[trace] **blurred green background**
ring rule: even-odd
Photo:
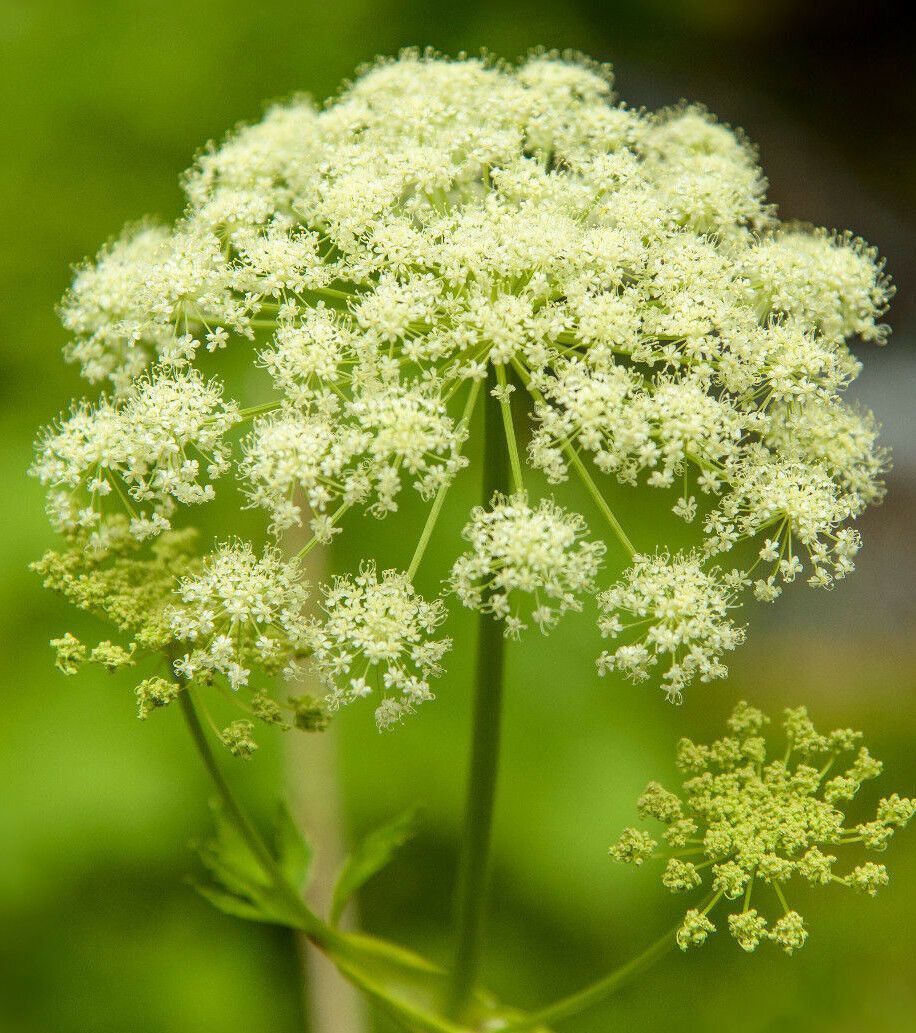
[[[670,773],[677,737],[716,735],[733,701],[744,696],[771,709],[806,701],[819,722],[860,726],[887,767],[882,787],[912,793],[916,787],[916,589],[912,515],[916,508],[916,428],[913,424],[916,320],[916,85],[913,39],[888,3],[717,0],[467,0],[459,5],[360,0],[313,3],[171,0],[3,0],[0,4],[0,461],[5,488],[0,556],[4,672],[0,753],[0,1029],[14,1033],[215,1033],[302,1030],[306,1022],[292,937],[212,913],[182,880],[195,866],[189,843],[206,830],[208,786],[175,712],[138,724],[128,681],[88,673],[67,681],[53,670],[47,639],[75,623],[25,568],[51,542],[38,487],[24,478],[34,432],[81,390],[75,372],[62,364],[54,308],[75,263],[128,221],[149,212],[170,219],[180,212],[179,174],[202,143],[261,111],[261,101],[302,89],[323,98],[360,62],[410,43],[515,56],[535,44],[577,48],[615,64],[619,94],[635,105],[661,106],[685,96],[702,101],[757,140],[782,215],[853,229],[879,245],[899,286],[891,348],[870,354],[857,393],[879,413],[897,457],[887,504],[862,520],[866,544],[857,576],[828,596],[801,590],[755,618],[749,644],[735,656],[730,681],[693,690],[682,708],[671,708],[658,693],[595,677],[590,622],[568,619],[551,638],[530,637],[510,651],[504,768],[498,804],[494,885],[485,968],[486,982],[510,1002],[544,1002],[617,963],[673,923],[681,903],[663,895],[652,877],[612,866],[605,852],[646,780]],[[767,950],[746,958],[722,935],[701,952],[668,960],[602,1010],[568,1024],[569,1031],[654,1030],[805,1033],[916,1030],[916,836],[911,829],[892,847],[892,885],[874,902],[839,890],[797,895],[813,932],[807,948],[792,960]],[[338,722],[337,744],[348,838],[420,798],[427,812],[422,834],[361,896],[363,926],[445,958],[465,766],[472,625],[459,615],[449,628],[460,646],[438,701],[397,733],[378,738],[365,711],[355,708]],[[229,771],[259,815],[270,813],[284,778],[283,744],[268,737],[258,757]],[[401,524],[363,524],[360,550],[403,564]],[[465,476],[443,527],[452,543],[477,486]],[[651,544],[654,515],[627,500],[624,511],[638,543]],[[426,588],[433,588],[448,559],[445,550],[425,564]],[[294,774],[320,801],[327,789],[307,771]]]

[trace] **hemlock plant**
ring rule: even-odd
[[[683,796],[650,784],[639,810],[666,825],[661,835],[628,828],[610,852],[636,865],[663,853],[665,887],[708,896],[637,961],[538,1013],[502,1007],[476,985],[495,774],[504,640],[549,631],[561,618],[592,621],[597,670],[655,684],[677,703],[692,684],[726,676],[725,658],[746,636],[738,612],[748,601],[774,602],[788,581],[828,588],[851,572],[861,543],[854,519],[882,497],[885,459],[873,417],[842,397],[861,367],[848,341],[884,342],[890,286],[874,250],[855,237],[778,221],[750,144],[699,108],[686,105],[652,114],[613,103],[610,69],[571,55],[536,53],[518,65],[410,51],[366,69],[323,108],[299,96],[203,152],[184,179],[188,208],[173,227],[139,223],[78,270],[62,306],[68,357],[96,390],[41,435],[32,472],[48,490],[48,512],[63,544],[35,564],[46,585],[111,624],[118,638],[88,646],[69,633],[54,641],[60,669],[137,667],[139,716],[177,703],[223,799],[217,839],[203,857],[215,880],[201,891],[229,913],[302,928],[345,974],[409,1030],[535,1029],[599,1001],[672,945],[700,944],[714,928],[709,914],[723,898],[737,903],[727,928],[746,951],[767,938],[793,952],[808,936],[782,885],[791,877],[875,892],[888,873],[872,861],[834,874],[834,850],[856,842],[878,850],[915,809],[897,794],[880,801],[876,820],[845,829],[838,806],[881,769],[862,747],[845,773],[833,773],[838,756],[859,744],[852,730],[818,735],[802,709],[787,712],[788,753],[767,760],[763,715],[742,703],[730,721],[730,735],[708,747],[682,742]],[[380,729],[391,729],[445,690],[450,641],[441,626],[456,604],[480,612],[475,718],[455,962],[448,974],[396,946],[341,931],[305,906],[299,893],[309,852],[284,818],[277,850],[267,846],[232,796],[198,713],[220,689],[238,704],[240,717],[217,735],[231,754],[251,755],[259,722],[320,731],[342,706],[370,706]],[[357,515],[398,521],[401,498],[416,491],[429,513],[400,569],[378,570],[371,558],[315,587],[305,580],[303,558],[350,530]],[[413,587],[451,486],[469,464],[468,454],[482,454],[484,498],[467,517],[464,548],[432,600]],[[625,529],[611,506],[624,491],[657,492],[695,539],[685,551]],[[263,515],[267,542],[203,541],[196,515],[229,487]],[[397,821],[352,858],[337,890],[336,913],[409,831]],[[593,504],[587,514],[567,509],[552,496],[569,479],[581,482]],[[276,689],[311,668],[324,688],[320,699]],[[246,376],[225,383],[217,371],[229,350],[250,357]],[[778,912],[766,918],[755,902],[767,887]],[[303,546],[290,551],[286,531],[299,527]]]

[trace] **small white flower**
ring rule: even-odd
[[[229,333],[224,327],[217,327],[213,330],[207,332],[205,339],[207,343],[207,350],[211,353],[225,348],[229,339]]]
[[[759,551],[759,555],[762,560],[770,562],[776,562],[779,558],[780,553],[779,544],[776,540],[769,538],[765,540],[763,547]]]

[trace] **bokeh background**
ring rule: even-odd
[[[151,212],[171,220],[181,209],[178,176],[200,144],[261,111],[262,101],[303,89],[323,98],[359,63],[408,44],[517,56],[534,44],[577,48],[615,64],[619,93],[632,104],[656,107],[686,97],[703,102],[756,140],[782,215],[855,230],[880,246],[899,288],[890,347],[870,350],[856,393],[878,412],[896,456],[887,503],[861,522],[866,541],[858,575],[829,595],[798,590],[762,613],[727,682],[697,689],[676,709],[650,691],[595,677],[590,622],[568,619],[552,637],[512,646],[485,981],[511,1002],[546,1001],[619,962],[673,923],[679,907],[649,876],[611,865],[605,852],[646,780],[670,773],[676,738],[714,736],[734,700],[743,697],[772,708],[805,701],[822,723],[861,726],[887,767],[884,789],[916,790],[916,562],[912,545],[916,499],[916,360],[916,90],[914,38],[890,3],[717,0],[468,0],[456,5],[388,0],[222,0],[1,0],[0,7],[0,456],[3,526],[0,542],[3,671],[0,744],[0,1029],[14,1033],[284,1033],[308,1028],[293,940],[212,912],[182,879],[196,864],[189,843],[207,829],[207,785],[176,712],[137,723],[129,680],[85,674],[68,681],[53,670],[47,639],[75,623],[26,569],[51,541],[38,487],[25,479],[34,432],[81,390],[74,371],[62,364],[54,306],[69,280],[69,268],[130,220]],[[811,921],[810,945],[792,960],[765,949],[747,958],[723,935],[692,956],[671,958],[600,1011],[567,1024],[570,1031],[850,1033],[916,1030],[916,837],[912,829],[893,845],[891,885],[875,902],[830,889],[793,898]],[[340,719],[336,738],[345,835],[350,838],[421,797],[426,814],[420,836],[361,895],[362,925],[444,959],[463,790],[473,627],[459,616],[450,627],[460,647],[437,703],[396,734],[379,737],[358,707]],[[257,814],[268,815],[290,769],[320,803],[331,787],[283,759],[284,744],[267,736],[258,757],[229,771]],[[394,522],[364,527],[361,548],[387,561],[404,563]],[[466,475],[445,518],[443,538],[455,536],[478,488]],[[651,542],[654,512],[623,504],[638,541]],[[448,559],[445,547],[423,566],[431,589]]]

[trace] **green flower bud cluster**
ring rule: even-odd
[[[649,859],[666,859],[660,882],[673,893],[687,893],[707,884],[707,899],[701,909],[689,908],[676,939],[682,949],[702,944],[716,928],[708,914],[723,900],[738,902],[738,908],[728,916],[728,929],[742,950],[752,951],[764,940],[772,941],[791,954],[805,944],[808,935],[802,916],[788,906],[784,886],[795,876],[813,886],[839,884],[872,896],[889,881],[886,866],[868,861],[837,875],[838,854],[859,845],[870,851],[883,851],[893,834],[916,814],[916,800],[894,794],[879,801],[874,820],[849,827],[838,805],[853,799],[864,782],[878,777],[883,767],[860,742],[861,734],[846,728],[819,734],[803,706],[785,710],[783,725],[788,746],[780,756],[768,760],[766,739],[762,733],[769,719],[760,711],[741,701],[728,721],[729,734],[706,746],[684,738],[678,746],[677,763],[685,777],[679,794],[651,781],[636,805],[640,815],[665,825],[660,840],[637,828],[626,828],[609,852],[615,860],[640,866]],[[772,923],[750,901],[765,886],[781,913]],[[846,769],[832,774],[845,754]]]
[[[41,577],[45,588],[58,592],[77,608],[100,618],[124,635],[124,656],[105,649],[99,654],[79,647],[71,634],[52,643],[58,654],[58,666],[67,674],[73,674],[84,661],[99,661],[110,667],[124,665],[134,652],[147,653],[165,648],[173,640],[167,610],[175,599],[176,578],[191,572],[200,562],[192,556],[198,534],[192,529],[163,533],[146,551],[128,534],[118,534],[108,552],[96,553],[77,544],[48,552],[31,566]]]
[[[141,720],[145,720],[153,710],[166,706],[177,698],[182,689],[181,683],[159,676],[143,679],[136,688],[136,693],[138,708],[138,715]]]
[[[258,748],[258,743],[253,739],[254,725],[250,720],[235,720],[220,733],[220,739],[231,754],[244,758],[250,757]]]
[[[246,681],[248,672],[239,664],[257,652],[258,667],[268,674],[294,659],[297,643],[290,641],[304,624],[301,614],[306,588],[289,564],[281,564],[269,549],[258,559],[248,547],[230,543],[204,559],[194,556],[198,535],[193,529],[165,532],[146,548],[128,533],[126,520],[106,551],[87,550],[76,545],[48,553],[31,567],[41,576],[45,587],[58,592],[76,607],[101,619],[121,633],[120,643],[105,639],[90,647],[69,631],[51,641],[59,671],[74,676],[85,664],[96,664],[111,672],[140,664],[168,664],[167,676],[157,673],[143,678],[136,686],[137,713],[141,720],[175,701],[190,681],[206,682],[216,670]],[[258,748],[253,738],[254,719],[267,725],[324,728],[328,714],[318,706],[312,717],[302,718],[297,697],[282,704],[257,688],[247,701],[233,693],[232,700],[244,714],[221,732],[218,738],[234,756],[249,757]],[[248,628],[258,628],[257,639],[247,645]],[[189,639],[195,648],[181,656]],[[283,719],[284,708],[290,715],[289,723]]]

